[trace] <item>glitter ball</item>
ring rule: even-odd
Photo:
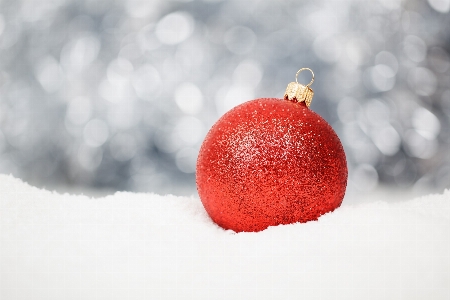
[[[271,98],[264,98],[250,101],[237,106],[221,117],[208,133],[203,143],[198,156],[196,178],[198,193],[206,210],[214,222],[226,229],[231,229],[237,232],[246,231],[261,231],[270,226],[315,220],[320,216],[337,208],[342,202],[346,190],[348,170],[344,150],[338,137],[330,125],[321,117],[312,111],[303,103],[296,103],[284,100]]]

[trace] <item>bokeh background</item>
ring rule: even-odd
[[[195,193],[195,162],[202,140],[213,123],[229,109],[245,101],[260,97],[282,97],[287,83],[293,81],[297,70],[302,67],[312,68],[316,73],[315,96],[311,108],[325,118],[334,128],[343,142],[349,165],[349,193],[367,193],[385,187],[396,190],[416,190],[422,193],[437,192],[450,187],[450,0],[316,0],[304,1],[218,0],[188,1],[148,0],[113,1],[97,0],[0,0],[0,173],[10,173],[38,186],[67,190],[122,190],[190,195]],[[311,75],[302,73],[299,80],[308,83]]]

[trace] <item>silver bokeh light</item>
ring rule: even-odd
[[[2,0],[0,4],[0,172],[13,174],[37,185],[73,185],[165,193],[186,194],[195,192],[195,164],[197,153],[208,128],[227,110],[247,100],[258,97],[281,97],[285,86],[300,67],[311,67],[316,74],[316,100],[311,107],[331,123],[341,138],[347,154],[350,170],[349,189],[369,191],[381,183],[406,188],[417,186],[428,191],[439,191],[450,186],[449,126],[450,110],[449,0],[316,1],[141,1],[93,1],[57,0],[41,2]]]

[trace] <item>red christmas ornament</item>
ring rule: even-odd
[[[345,153],[338,137],[330,125],[321,117],[308,108],[314,92],[309,88],[315,78],[306,86],[297,83],[298,72],[311,69],[304,68],[297,72],[296,81],[289,84],[284,99],[265,98],[249,101],[234,108],[221,117],[208,133],[201,147],[198,158],[196,178],[198,193],[206,210],[214,222],[226,229],[231,229],[237,232],[246,231],[261,231],[270,226],[315,220],[320,216],[339,207],[344,197],[348,174]]]

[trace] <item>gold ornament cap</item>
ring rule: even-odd
[[[304,101],[308,108],[310,106],[314,93],[314,91],[309,87],[314,81],[314,74],[312,70],[308,68],[301,68],[296,74],[296,81],[288,84],[286,91],[284,95],[284,99],[295,102],[302,102]],[[312,79],[306,86],[298,83],[298,76],[301,72],[306,70],[310,71],[312,75]]]

